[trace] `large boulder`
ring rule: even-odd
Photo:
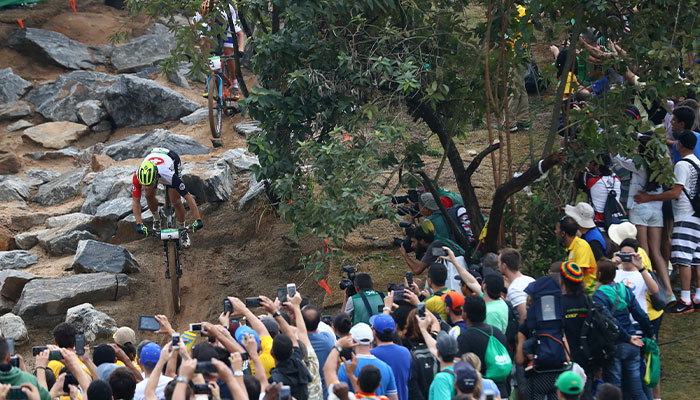
[[[177,41],[173,35],[168,32],[167,28],[158,30],[158,33],[143,35],[121,45],[113,50],[110,55],[111,63],[116,69],[118,73],[136,72],[144,68],[157,65],[159,62],[171,56],[171,51],[175,49],[177,45]]]
[[[0,121],[5,120],[12,120],[24,117],[29,115],[33,112],[34,108],[32,104],[25,101],[14,101],[8,102],[3,104],[0,99]],[[1,76],[3,71],[0,71],[0,83],[3,78]],[[0,91],[2,90],[2,86],[0,86]]]
[[[30,91],[25,99],[34,105],[39,113],[49,121],[64,121],[79,122],[77,112],[77,105],[83,101],[92,100],[103,101],[105,92],[116,81],[117,77],[103,73],[88,71],[74,71],[66,75],[61,76],[54,82],[40,86]]]
[[[0,174],[14,174],[20,171],[22,164],[21,160],[18,156],[13,153],[0,150]]]
[[[203,123],[208,120],[208,108],[200,108],[194,112],[184,117],[180,118],[181,122],[186,125],[194,125],[198,124]]]
[[[95,216],[112,218],[118,220],[123,218],[133,212],[132,198],[126,197],[120,197],[105,202],[98,206]],[[141,204],[141,205],[143,209],[143,204]]]
[[[12,48],[28,56],[36,58],[40,62],[44,62],[49,61],[63,67],[74,70],[83,69],[94,69],[97,62],[88,48],[83,44],[73,40],[62,34],[54,31],[33,28],[19,29],[12,30],[7,38],[7,43],[8,47]]]
[[[38,192],[33,196],[32,201],[40,204],[44,207],[61,203],[78,195],[83,178],[88,172],[88,168],[79,168],[67,172],[48,182],[40,186]]]
[[[27,183],[33,188],[34,188],[49,182],[61,176],[61,173],[53,170],[44,170],[40,168],[30,168],[25,171],[28,178],[29,178]]]
[[[257,156],[253,155],[248,155],[246,148],[238,148],[234,149],[231,149],[225,152],[221,155],[221,159],[225,161],[231,168],[238,172],[246,170],[250,170],[254,165],[260,165]]]
[[[14,73],[11,68],[6,68],[1,70],[0,71],[0,103],[13,102],[20,99],[32,86],[30,83]]]
[[[96,239],[106,240],[110,238],[116,230],[116,221],[109,218],[96,217],[92,215],[80,213],[74,213],[55,217],[51,217],[46,220],[49,229],[26,233],[15,236],[15,241],[20,248],[25,248],[34,241],[52,255],[56,255],[75,254],[78,244],[80,240]]]
[[[49,214],[37,212],[33,212],[23,215],[16,215],[11,217],[11,226],[13,230],[20,231],[27,231],[35,226],[43,224],[49,216]]]
[[[107,117],[107,113],[102,106],[101,102],[97,100],[87,100],[77,104],[76,112],[79,120],[86,125],[92,127],[98,124]]]
[[[136,126],[160,124],[169,121],[176,120],[191,113],[200,108],[199,104],[176,92],[152,80],[140,78],[132,75],[122,75],[106,92],[103,104],[117,126]]]
[[[37,256],[27,251],[23,250],[14,250],[10,251],[0,251],[0,270],[13,269],[22,269],[34,264],[38,262]]]
[[[35,275],[15,270],[4,270],[0,272],[0,294],[1,296],[16,302],[20,297],[23,289],[27,282],[37,278]]]
[[[259,128],[260,123],[257,121],[244,121],[236,124],[234,128],[236,131],[238,133],[245,136],[247,138],[255,134],[262,132],[262,128]]]
[[[117,329],[117,325],[114,319],[102,312],[94,308],[92,304],[88,303],[85,303],[69,308],[66,313],[65,322],[73,326],[78,332],[82,332],[85,336],[86,343],[94,342],[97,339],[111,339],[113,334]]]
[[[50,160],[64,158],[77,158],[81,156],[82,152],[78,148],[73,146],[71,146],[58,150],[45,151],[25,153],[24,155],[31,158],[35,160]]]
[[[30,194],[30,190],[29,187],[25,181],[17,177],[6,175],[0,175],[0,202],[17,201],[24,201],[28,199]]]
[[[25,142],[42,146],[51,149],[62,149],[74,143],[84,135],[89,132],[89,127],[82,124],[64,121],[58,122],[48,122],[26,129],[21,137]]]
[[[96,235],[86,230],[62,230],[57,228],[48,233],[44,236],[39,236],[39,245],[47,251],[50,255],[57,256],[71,254],[75,254],[78,244],[82,240],[97,239]]]
[[[80,273],[108,272],[113,273],[131,273],[140,271],[139,265],[128,250],[123,247],[109,244],[92,240],[85,240],[79,242],[75,256],[72,265],[75,272]]]
[[[110,144],[104,147],[103,153],[118,161],[134,158],[142,158],[149,154],[154,147],[161,147],[166,148],[175,152],[179,155],[189,155],[206,154],[211,151],[209,148],[200,144],[193,139],[187,136],[173,134],[169,131],[161,129],[156,129],[149,133],[131,135],[123,139]]]
[[[90,184],[83,188],[83,194],[87,197],[80,211],[88,214],[95,214],[99,206],[109,200],[121,197],[130,197],[132,184],[133,175],[135,171],[135,167],[123,166],[114,166],[106,169],[96,174]]]
[[[182,171],[182,179],[188,190],[195,198],[198,204],[206,202],[225,202],[232,196],[234,188],[234,174],[226,162],[212,160],[205,162],[192,162],[184,163]]]
[[[22,318],[12,313],[8,313],[0,317],[0,331],[5,338],[12,338],[18,344],[28,341],[28,331]]]
[[[52,279],[35,279],[27,283],[24,288],[21,296],[14,309],[15,314],[35,321],[39,323],[51,323],[55,321],[55,317],[62,317],[69,308],[86,302],[115,301],[129,293],[128,278],[126,274],[102,273],[82,274]]]
[[[136,232],[135,215],[131,214],[117,222],[117,230],[114,236],[110,241],[117,244],[126,243],[142,239],[144,237]],[[142,212],[142,222],[150,228],[153,221],[153,216],[150,210],[148,209]]]

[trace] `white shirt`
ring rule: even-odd
[[[676,222],[684,220],[692,216],[694,212],[688,196],[693,197],[697,191],[696,185],[697,181],[697,173],[694,167],[690,163],[683,161],[678,161],[674,167],[674,174],[675,176],[674,183],[682,185],[687,195],[682,191],[679,197],[672,202],[674,219]],[[700,168],[700,161],[694,154],[689,155],[682,158],[692,160]]]
[[[642,191],[645,191],[645,187],[648,179],[648,174],[644,166],[637,167],[632,159],[628,159],[622,158],[619,154],[612,160],[620,167],[630,171],[632,174],[630,182],[629,193],[627,203],[627,209],[631,210],[634,207],[639,205],[634,199],[635,195]],[[659,201],[652,201],[644,204],[648,207],[661,210],[663,202]],[[659,186],[658,190],[647,192],[650,194],[660,194],[664,190]]]
[[[173,378],[160,374],[158,384],[155,391],[156,397],[160,400],[165,400],[164,390],[167,385]],[[134,400],[145,400],[145,389],[148,382],[150,378],[146,378],[137,384],[135,390],[134,396]]]
[[[623,282],[625,286],[629,288],[634,294],[638,303],[646,314],[648,309],[647,306],[646,293],[649,291],[642,275],[639,271],[626,271],[618,268],[614,280],[616,283]],[[634,323],[634,318],[630,316]]]
[[[229,11],[231,15],[231,19],[234,24],[234,32],[237,33],[243,29],[239,26],[239,22],[238,20],[236,11],[233,5],[229,5]],[[220,14],[220,21],[225,22],[228,26],[228,16],[223,10]],[[195,23],[201,20],[202,16],[200,12],[197,12],[193,18],[193,20]],[[206,22],[202,22],[203,27],[208,27],[208,24]],[[231,37],[230,32],[227,32],[227,35]]]
[[[322,321],[321,321],[318,326],[317,330],[320,332],[326,332],[332,335],[333,339],[334,338],[336,337],[333,328],[328,325]]]
[[[536,281],[533,278],[525,275],[522,275],[511,282],[509,287],[507,291],[506,300],[510,302],[513,307],[516,307],[526,302],[527,300],[527,294],[523,291],[530,283]]]

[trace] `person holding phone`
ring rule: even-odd
[[[425,300],[426,308],[427,310],[440,315],[443,320],[447,321],[447,315],[445,309],[445,302],[443,298],[444,295],[452,291],[447,288],[445,284],[447,279],[447,268],[444,264],[436,263],[431,265],[428,271],[428,275],[427,282],[430,288],[432,295]]]
[[[15,386],[22,385],[34,394],[34,389],[38,389],[38,393],[41,400],[51,400],[51,397],[49,393],[44,387],[40,385],[36,377],[10,364],[10,359],[11,355],[9,349],[7,341],[5,338],[0,338],[0,364],[0,384]],[[31,384],[31,388],[26,386]]]

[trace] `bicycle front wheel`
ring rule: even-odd
[[[168,241],[168,267],[170,272],[171,290],[172,299],[173,307],[175,313],[179,313],[181,308],[180,290],[180,286],[178,270],[178,254],[177,245],[175,241]]]
[[[211,133],[214,138],[220,138],[221,135],[223,108],[221,104],[219,93],[219,83],[221,79],[215,72],[211,72],[208,81],[208,114]]]

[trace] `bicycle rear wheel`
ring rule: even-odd
[[[211,133],[214,138],[221,138],[221,133],[223,110],[219,94],[219,83],[221,79],[215,72],[211,72],[208,81],[208,114]]]
[[[180,286],[178,270],[178,260],[179,256],[176,242],[172,240],[168,242],[168,265],[170,273],[171,291],[173,307],[175,313],[179,313],[181,308],[180,290]]]

